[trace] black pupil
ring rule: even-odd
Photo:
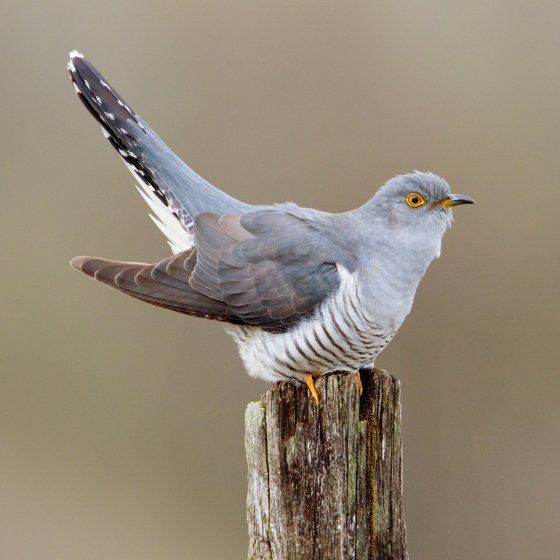
[[[419,202],[419,197],[415,196],[414,195],[411,199],[411,202],[414,204],[418,204]]]

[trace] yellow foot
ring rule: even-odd
[[[363,392],[363,387],[360,374],[360,372],[359,370],[355,372],[355,376],[357,381],[359,391],[359,395],[361,396]]]
[[[313,377],[316,377],[320,375],[317,371],[312,374],[305,374],[305,379],[307,386],[313,397],[315,402],[315,404],[318,408],[319,404],[319,400],[317,392],[314,384]]]

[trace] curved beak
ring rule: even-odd
[[[447,208],[448,207],[465,204],[474,204],[475,202],[471,197],[464,195],[459,195],[451,194],[444,200],[441,203],[442,206]]]

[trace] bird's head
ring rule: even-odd
[[[452,207],[463,204],[473,204],[474,200],[468,196],[451,194],[449,185],[444,179],[430,172],[416,172],[398,176],[388,181],[375,195],[371,201],[372,205],[376,210],[376,215],[382,219],[386,227],[393,231],[397,230],[415,232],[421,231],[426,235],[432,234],[441,237],[452,221]]]

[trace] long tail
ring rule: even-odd
[[[189,279],[196,263],[196,250],[192,249],[165,259],[155,264],[149,264],[115,261],[92,257],[76,257],[71,262],[72,266],[87,275],[117,290],[148,303],[189,315],[223,321],[232,322],[232,318],[228,317],[226,305],[222,301],[215,300],[192,289],[189,284]]]
[[[235,199],[214,187],[188,167],[155,133],[105,79],[89,61],[76,51],[71,51],[68,69],[77,94],[84,105],[101,126],[104,134],[136,178],[141,188],[140,192],[155,214],[154,221],[167,237],[175,253],[192,247],[192,220],[200,212],[231,213],[245,213],[253,207]]]

